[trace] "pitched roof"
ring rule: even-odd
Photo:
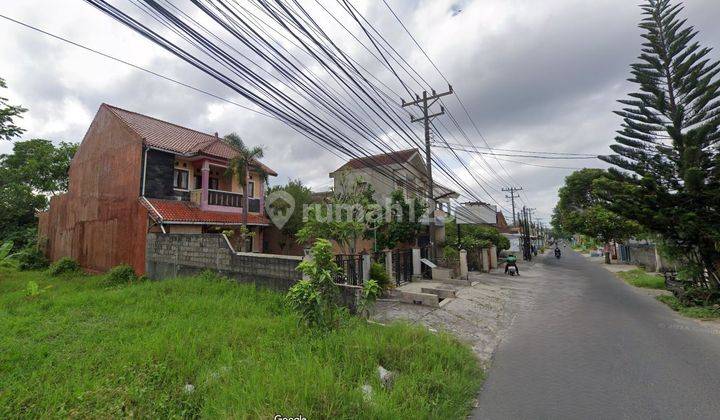
[[[208,211],[203,211],[194,203],[185,201],[154,199],[142,198],[141,196],[140,201],[148,210],[151,217],[158,222],[173,224],[202,224],[225,225],[238,225],[242,224],[242,213],[239,212],[235,213]],[[269,221],[266,217],[256,214],[248,213],[248,225],[269,225]]]
[[[228,160],[237,156],[237,151],[222,139],[214,135],[207,134],[148,116],[106,104],[100,105],[105,107],[141,137],[147,146],[186,155],[195,155],[199,154]],[[255,163],[270,175],[277,177],[277,173],[257,160]]]
[[[388,165],[396,163],[404,163],[409,161],[415,153],[419,153],[418,149],[408,149],[403,150],[352,159],[339,168],[338,170],[368,168]]]

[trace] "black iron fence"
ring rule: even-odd
[[[346,255],[340,254],[335,256],[335,261],[340,269],[339,273],[336,274],[335,279],[336,283],[363,286],[363,254],[353,255]]]
[[[412,249],[406,249],[404,250],[396,250],[392,252],[393,272],[395,279],[396,285],[400,285],[411,281],[412,279],[413,272]]]

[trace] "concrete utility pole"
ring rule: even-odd
[[[430,244],[430,254],[431,258],[435,258],[436,254],[435,243],[435,216],[436,202],[433,191],[432,165],[431,156],[431,134],[430,123],[433,118],[444,114],[444,109],[441,105],[440,112],[431,114],[430,109],[441,97],[453,94],[453,89],[450,85],[448,92],[437,93],[433,89],[429,96],[427,91],[423,91],[422,97],[417,95],[414,101],[408,102],[402,101],[402,107],[417,106],[422,111],[422,116],[417,118],[411,115],[411,122],[423,122],[424,126],[426,169],[428,181],[428,205],[430,212],[429,228]]]
[[[517,191],[521,191],[524,189],[521,187],[510,187],[508,188],[502,188],[503,193],[504,192],[510,192],[510,196],[506,195],[506,199],[511,199],[512,206],[513,222],[513,226],[517,226],[516,222],[515,203],[515,199],[520,197],[519,195],[515,194]]]

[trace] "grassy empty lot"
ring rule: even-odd
[[[628,283],[636,287],[655,289],[665,289],[664,278],[659,275],[645,272],[643,269],[635,269],[630,271],[620,272],[617,274]]]
[[[707,320],[718,319],[720,318],[720,308],[703,306],[684,306],[675,296],[657,296],[656,299],[664,303],[674,310],[683,315],[688,317]]]
[[[369,324],[357,318],[348,319],[339,330],[328,332],[311,331],[298,326],[298,319],[282,306],[282,295],[228,282],[187,278],[110,288],[101,286],[99,276],[51,278],[39,272],[0,271],[0,418],[29,417],[202,417],[271,418],[276,414],[312,418],[347,417],[400,418],[465,418],[483,377],[471,349],[445,334],[433,334],[420,327],[398,324],[386,327]],[[376,371],[378,364],[398,374],[392,390],[382,389]],[[34,297],[27,297],[27,281],[36,281],[44,292]],[[367,382],[375,389],[372,400],[364,400],[360,387]]]

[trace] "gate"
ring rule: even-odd
[[[395,278],[396,285],[400,285],[411,281],[413,272],[412,249],[408,249],[404,250],[395,250],[393,253],[393,271]]]
[[[363,258],[362,254],[354,255],[344,255],[340,254],[335,256],[335,261],[341,271],[335,275],[335,283],[363,286],[362,263]]]

